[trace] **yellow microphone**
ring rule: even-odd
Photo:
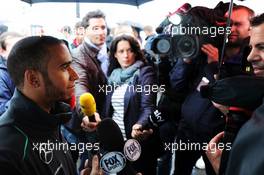
[[[88,93],[84,93],[80,96],[79,101],[81,108],[82,113],[87,116],[88,116],[90,122],[96,122],[94,114],[96,111],[96,105],[95,100],[92,94],[87,92]]]

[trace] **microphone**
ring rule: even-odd
[[[96,111],[96,105],[95,100],[92,94],[87,92],[88,93],[84,93],[80,96],[79,101],[81,108],[82,113],[87,116],[88,116],[90,122],[96,122],[94,114]]]
[[[123,152],[124,144],[124,139],[122,135],[121,131],[119,127],[113,120],[109,118],[105,118],[98,124],[97,129],[97,137],[100,143],[100,150],[106,153],[101,159],[100,162],[100,166],[105,172],[110,173],[118,173],[118,175],[135,175],[136,171],[132,168],[132,165],[127,161],[126,163],[126,159],[122,152]]]
[[[98,124],[97,129],[97,135],[100,142],[100,148],[101,148],[106,151],[122,151],[123,149],[124,143],[124,139],[121,131],[118,125],[110,118],[105,118]]]
[[[148,121],[148,123],[147,124],[142,126],[142,130],[146,130],[152,128],[156,128],[163,124],[165,120],[164,117],[163,117],[161,112],[157,110],[156,110],[149,116]]]
[[[160,34],[162,33],[164,28],[168,25],[170,24],[170,22],[168,18],[172,16],[177,13],[177,14],[181,14],[186,13],[190,8],[191,10],[191,5],[189,3],[185,3],[175,11],[173,13],[169,12],[169,14],[167,16],[160,24],[156,29],[156,31],[159,35]]]

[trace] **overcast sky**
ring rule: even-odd
[[[0,22],[9,23],[11,27],[16,29],[20,28],[23,29],[32,24],[37,25],[42,25],[47,32],[54,32],[63,25],[67,25],[74,26],[74,23],[81,19],[76,18],[76,7],[75,3],[41,3],[30,5],[19,0],[0,0],[1,4],[0,9],[1,14],[0,17]],[[83,17],[87,12],[91,10],[100,9],[106,13],[108,24],[113,27],[117,22],[121,22],[127,20],[140,23],[143,25],[151,25],[155,28],[169,12],[173,12],[179,7],[186,2],[190,3],[193,6],[205,6],[211,8],[215,7],[219,0],[155,0],[144,4],[137,8],[133,6],[116,4],[103,4],[85,3],[81,3],[80,8],[80,16]],[[234,0],[235,3],[240,4],[246,5],[255,10],[258,14],[264,12],[263,9],[262,0],[246,0],[242,2],[237,0]],[[229,2],[228,0],[222,0],[225,2]]]

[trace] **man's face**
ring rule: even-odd
[[[252,27],[250,34],[250,45],[252,49],[247,59],[248,59],[248,61],[252,63],[253,68],[256,75],[256,76],[260,76],[264,77],[264,23],[256,27]]]
[[[78,27],[75,32],[77,38],[78,37],[79,38],[83,38],[85,34],[85,30],[84,27]]]
[[[229,44],[233,45],[237,45],[241,44],[243,40],[249,36],[249,27],[250,29],[249,15],[247,11],[243,9],[239,9],[241,10],[237,10],[233,11],[233,12],[231,16],[231,33],[228,37]],[[225,16],[227,17],[227,13]]]
[[[86,29],[86,35],[94,45],[99,46],[103,45],[105,43],[107,32],[106,23],[104,19],[102,18],[91,18],[89,21],[89,25]]]
[[[74,93],[75,83],[74,83],[77,78],[78,80],[78,76],[77,73],[73,70],[71,66],[72,58],[66,46],[64,45],[58,45],[50,48],[51,56],[51,57],[47,65],[47,75],[43,75],[44,86],[44,92],[45,92],[44,96],[48,98],[50,102],[52,102],[62,100],[68,100]]]

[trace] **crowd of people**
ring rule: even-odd
[[[75,26],[76,39],[72,40],[68,38],[72,32],[69,26],[64,26],[61,30],[65,37],[61,39],[51,36],[23,36],[17,33],[5,30],[0,36],[0,170],[6,174],[46,174],[91,175],[106,174],[100,165],[100,154],[95,154],[93,149],[86,149],[82,152],[77,149],[68,149],[59,145],[74,145],[89,144],[94,145],[100,141],[97,137],[97,127],[104,118],[110,118],[117,123],[124,140],[135,139],[141,144],[141,154],[139,159],[130,163],[137,174],[149,175],[164,174],[187,175],[191,174],[197,160],[202,156],[205,166],[207,175],[224,174],[262,174],[264,170],[262,166],[263,159],[262,152],[262,127],[263,103],[253,110],[251,118],[237,131],[237,135],[231,144],[232,148],[223,168],[222,156],[227,151],[217,147],[225,135],[226,118],[231,110],[227,105],[217,103],[211,99],[202,97],[200,92],[203,86],[214,84],[221,80],[236,78],[238,76],[253,77],[258,79],[264,76],[264,14],[255,16],[254,11],[246,6],[234,5],[232,12],[222,9],[221,18],[226,19],[229,15],[231,21],[230,32],[223,55],[221,55],[222,44],[204,43],[199,47],[200,51],[196,60],[187,58],[179,58],[171,65],[165,55],[161,55],[162,60],[152,62],[158,56],[146,50],[152,47],[148,43],[156,36],[151,26],[144,26],[147,44],[146,49],[134,27],[124,24],[117,27],[110,37],[105,14],[99,10],[89,12]],[[96,103],[95,122],[83,113],[79,97],[88,92],[92,94]],[[153,126],[149,118],[154,114],[156,110],[160,111],[165,121],[160,127]],[[206,149],[193,149],[189,147],[184,149],[167,150],[164,145],[183,145],[207,145]],[[158,87],[164,83],[166,91],[162,92],[154,87]],[[254,86],[242,92],[254,93]],[[144,91],[145,87],[151,87],[151,91]],[[241,85],[238,90],[248,88]],[[162,160],[162,165],[158,164],[158,160]],[[52,149],[46,145],[52,145]]]

